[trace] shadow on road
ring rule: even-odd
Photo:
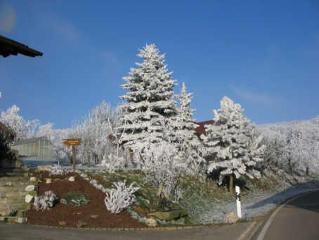
[[[262,200],[247,207],[247,209],[255,209],[264,207],[267,205],[279,205],[294,197],[304,193],[306,194],[300,201],[296,200],[288,202],[287,206],[291,207],[307,209],[307,210],[319,212],[319,181],[310,181],[305,183],[297,184],[285,190],[272,195]],[[314,201],[313,194],[307,194],[307,192],[315,191],[317,188],[317,201]]]

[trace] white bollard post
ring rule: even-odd
[[[240,199],[240,188],[239,186],[235,186],[236,197],[236,201],[237,213],[238,218],[242,218],[241,204]]]

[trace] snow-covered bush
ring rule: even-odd
[[[205,145],[206,156],[208,161],[208,173],[217,172],[219,175],[219,182],[221,183],[225,176],[230,176],[231,180],[234,175],[237,178],[243,175],[252,178],[260,178],[260,172],[256,169],[256,165],[263,160],[263,156],[265,147],[262,143],[262,136],[257,136],[253,126],[248,119],[244,116],[242,107],[238,104],[235,104],[232,100],[225,96],[221,101],[221,109],[214,111],[215,117],[215,124],[209,125],[206,126],[206,135],[201,135]]]
[[[54,192],[50,190],[51,191],[45,191],[43,195],[37,196],[34,199],[34,204],[33,202],[34,207],[37,211],[40,210],[46,210],[53,207],[57,202],[58,201],[58,197],[57,196]]]
[[[113,183],[114,188],[110,189],[107,189],[105,200],[104,200],[106,208],[111,212],[115,214],[119,213],[128,207],[133,203],[135,202],[135,197],[134,193],[139,190],[139,187],[135,186],[135,183],[131,183],[128,187],[126,184],[126,180],[122,182],[117,182]]]
[[[145,149],[141,156],[144,161],[143,169],[146,175],[146,181],[150,183],[159,189],[159,195],[164,194],[165,199],[175,199],[178,194],[178,181],[182,174],[186,173],[186,163],[182,161],[184,160],[179,158],[178,150],[171,144],[164,141],[156,144],[151,144],[147,147]]]
[[[117,155],[113,153],[111,153],[108,155],[103,157],[102,161],[101,162],[98,166],[108,171],[109,172],[113,172],[117,170],[121,170],[130,166],[130,162],[126,155],[122,152],[121,151],[121,155]]]
[[[49,170],[49,174],[52,175],[64,175],[68,173],[69,171],[70,173],[70,170],[60,165],[55,164],[52,166],[50,166]]]

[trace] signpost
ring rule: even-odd
[[[75,171],[75,163],[76,159],[75,156],[76,158],[75,154],[76,156],[76,151],[75,147],[81,144],[81,139],[77,138],[73,138],[71,139],[64,139],[63,143],[66,145],[71,147],[72,149],[71,162],[73,166],[73,171]]]
[[[240,199],[240,188],[239,186],[235,186],[236,198],[236,199],[237,215],[239,219],[242,218],[241,204]]]

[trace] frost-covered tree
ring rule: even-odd
[[[17,161],[17,156],[16,152],[11,150],[10,145],[14,140],[15,136],[15,134],[12,129],[11,129],[5,125],[0,122],[0,160],[1,158],[0,164],[0,168],[5,167],[9,167],[4,165],[7,165],[5,164],[6,160],[9,161],[11,167],[12,166],[14,165],[10,163],[13,163]]]
[[[10,127],[15,132],[16,136],[16,140],[23,139],[34,136],[37,129],[39,125],[39,121],[37,120],[25,120],[20,114],[20,109],[17,105],[13,105],[5,111],[1,112],[0,118],[0,122],[1,122]]]
[[[203,168],[204,162],[205,164],[205,159],[202,157],[201,148],[202,143],[197,136],[195,130],[197,126],[193,117],[193,110],[191,107],[192,93],[188,93],[186,87],[185,83],[182,83],[182,87],[180,95],[177,96],[179,104],[178,113],[176,117],[176,131],[177,145],[179,152],[180,158],[184,159],[187,165],[187,172],[190,174],[196,174],[200,172]]]
[[[157,143],[164,140],[163,127],[166,123],[173,120],[177,113],[176,104],[173,97],[173,89],[175,85],[171,72],[169,72],[165,63],[165,57],[158,49],[155,44],[146,45],[137,55],[143,60],[136,67],[131,69],[128,76],[124,77],[125,83],[121,86],[126,90],[126,94],[121,98],[126,102],[121,107],[123,114],[120,120],[120,124],[119,128],[123,133],[121,143],[127,148],[136,152],[141,152],[148,143]]]
[[[50,136],[54,135],[54,124],[52,123],[45,123],[47,124],[40,125],[38,128],[38,129],[36,133],[36,137],[52,137]]]
[[[262,143],[262,137],[255,135],[254,127],[244,115],[244,110],[240,105],[235,103],[227,97],[224,97],[221,101],[221,105],[220,109],[214,111],[215,119],[215,124],[209,125],[206,126],[206,135],[202,136],[206,149],[206,156],[209,160],[208,167],[208,173],[214,172],[219,174],[219,182],[221,183],[225,176],[229,176],[229,185],[231,192],[233,189],[233,177],[238,178],[243,175],[252,178],[260,178],[260,172],[256,168],[257,163],[262,161],[265,147]]]
[[[102,102],[99,106],[95,107],[84,120],[75,126],[69,137],[75,137],[81,139],[81,145],[77,149],[77,157],[81,159],[82,163],[97,164],[101,162],[103,158],[104,159],[108,158],[108,156],[113,150],[113,144],[110,138],[116,123],[117,119],[117,112],[111,108],[111,106],[105,102]]]
[[[259,129],[263,134],[267,147],[266,154],[266,160],[265,164],[267,169],[273,169],[276,167],[281,169],[291,176],[296,176],[317,175],[319,170],[319,117],[309,120],[284,123],[278,123],[260,126]]]
[[[35,135],[35,137],[45,137],[51,142],[55,155],[58,160],[65,160],[70,154],[70,149],[69,149],[64,145],[63,140],[67,138],[70,134],[72,130],[68,128],[64,129],[55,129],[53,123],[48,123],[39,126],[37,131]]]

